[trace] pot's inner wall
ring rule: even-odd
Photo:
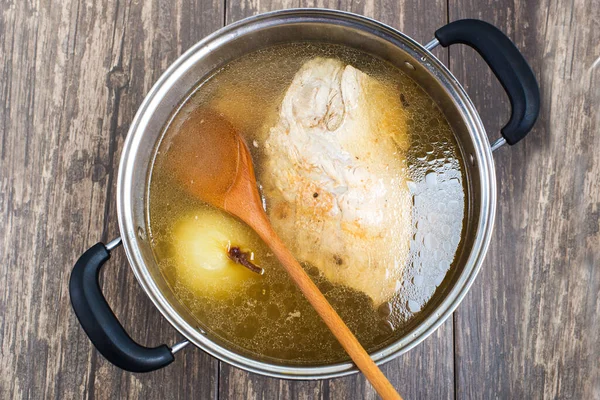
[[[465,162],[468,191],[467,216],[464,227],[463,243],[459,248],[457,267],[450,271],[445,280],[419,318],[415,318],[414,325],[419,325],[444,299],[444,295],[452,289],[463,270],[475,239],[480,213],[480,171],[471,133],[464,121],[462,112],[439,80],[418,60],[424,53],[413,44],[377,31],[369,31],[366,27],[358,28],[336,18],[308,18],[304,21],[282,19],[275,21],[266,21],[260,29],[250,32],[248,26],[240,28],[235,37],[225,34],[214,39],[210,45],[199,48],[172,72],[148,105],[142,121],[144,125],[143,140],[137,131],[137,150],[131,154],[134,166],[131,187],[132,193],[132,223],[137,229],[133,240],[139,247],[131,250],[142,260],[150,276],[166,301],[188,324],[202,331],[188,311],[175,299],[157,266],[145,234],[146,220],[147,177],[152,163],[153,151],[169,117],[197,83],[204,80],[217,69],[246,53],[274,45],[296,41],[315,41],[339,44],[365,50],[394,64],[419,84],[439,105],[453,129]],[[353,368],[349,363],[345,368]],[[473,162],[468,161],[474,156]]]

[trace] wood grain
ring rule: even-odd
[[[600,55],[600,2],[593,0],[566,2],[546,0],[540,2],[512,1],[450,0],[450,20],[471,17],[487,20],[508,33],[530,62],[541,85],[542,103],[541,117],[531,135],[513,147],[502,149],[495,154],[499,191],[497,222],[491,247],[479,277],[455,314],[457,398],[527,398],[600,399],[600,269],[600,151],[600,69],[589,70]],[[492,138],[499,136],[499,129],[508,119],[508,103],[499,84],[474,51],[453,46],[450,50],[450,68],[467,88]]]
[[[92,244],[118,236],[115,201],[116,172],[123,140],[135,113],[145,94],[168,65],[195,42],[224,24],[259,12],[298,6],[339,8],[372,17],[400,29],[424,44],[448,20],[470,17],[487,19],[509,34],[531,63],[542,87],[542,114],[534,132],[520,144],[495,153],[499,190],[497,223],[492,245],[480,276],[453,317],[417,348],[382,367],[384,373],[405,398],[541,398],[600,399],[600,249],[600,53],[600,1],[520,0],[363,0],[359,1],[227,0],[80,1],[15,0],[0,2],[0,307],[0,398],[155,398],[374,399],[376,394],[361,375],[317,382],[295,382],[264,378],[218,362],[195,348],[179,352],[173,365],[152,374],[131,374],[118,371],[95,352],[73,316],[67,293],[68,276],[76,258]],[[155,309],[135,281],[121,249],[106,266],[104,291],[119,318],[134,338],[144,344],[174,343],[180,338]],[[455,46],[435,51],[465,85],[493,139],[509,114],[503,90],[474,51]]]
[[[158,1],[154,2],[81,2],[73,0],[54,4],[48,1],[4,2],[0,5],[1,49],[0,121],[2,128],[0,155],[0,281],[0,330],[1,344],[0,367],[0,398],[117,398],[216,397],[218,362],[199,351],[183,352],[171,368],[145,375],[122,373],[96,353],[74,317],[67,294],[67,281],[74,261],[88,247],[101,240],[109,240],[118,235],[115,202],[115,184],[119,153],[130,122],[144,95],[162,72],[187,47],[223,24],[223,2]],[[134,338],[145,344],[173,343],[180,338],[150,303],[135,281],[120,249],[106,267],[104,291],[117,315]]]

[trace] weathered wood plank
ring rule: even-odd
[[[477,281],[455,314],[458,398],[551,398],[600,399],[600,302],[597,297],[600,290],[600,234],[599,230],[600,196],[600,68],[589,70],[600,54],[600,2],[593,0],[566,2],[550,0],[539,2],[516,1],[450,0],[449,5],[450,20],[472,17],[485,19],[507,32],[531,63],[541,85],[542,115],[535,129],[524,141],[511,148],[504,148],[495,154],[499,191],[496,229],[489,254]],[[492,138],[497,138],[499,129],[508,119],[508,103],[499,84],[473,51],[453,46],[450,51],[451,69],[464,84],[475,103]]]
[[[128,19],[124,24],[123,55],[124,67],[114,69],[113,74],[122,74],[128,83],[122,88],[116,130],[113,135],[120,149],[134,115],[149,89],[169,65],[184,51],[208,34],[222,26],[223,16],[223,6],[221,0],[209,1],[184,1],[176,2],[164,1],[131,3]],[[192,348],[178,354],[173,365],[151,374],[139,375],[119,371],[103,360],[97,371],[95,387],[97,392],[116,382],[116,387],[124,387],[129,398],[215,398],[217,394],[217,380],[218,362],[201,351]],[[112,279],[105,279],[105,291],[114,299],[121,299],[115,310],[118,316],[129,323],[127,327],[143,343],[174,343],[181,338],[155,308],[139,287],[130,270],[122,250],[114,262],[116,269]],[[109,199],[108,231],[118,234],[115,199],[116,187],[116,175]],[[102,398],[115,398],[115,393],[112,389],[100,394]],[[119,159],[114,158],[113,169],[116,173]]]
[[[187,47],[223,24],[223,1],[88,2],[70,1],[54,4],[44,0],[4,2],[0,5],[1,52],[0,85],[2,140],[0,144],[0,273],[2,284],[0,288],[0,398],[156,398],[177,397],[216,398],[218,362],[199,351],[182,352],[172,366],[154,374],[141,375],[123,373],[106,362],[93,348],[74,317],[68,298],[67,282],[74,261],[89,245],[118,235],[114,197],[119,152],[129,124],[144,95],[162,72]],[[178,340],[178,336],[147,299],[135,281],[121,250],[117,250],[105,273],[105,294],[131,335],[142,343],[150,345]]]
[[[218,363],[198,350],[183,351],[171,367],[150,375],[122,374],[95,352],[74,318],[67,296],[67,280],[74,260],[91,244],[118,235],[114,199],[118,156],[131,119],[150,86],[173,60],[193,43],[222,25],[224,8],[220,0],[192,0],[141,2],[82,2],[71,0],[58,4],[37,0],[27,2],[13,1],[0,3],[0,127],[0,247],[0,398],[190,398],[375,398],[374,392],[360,376],[321,382],[293,382],[262,378],[222,364],[218,374]],[[450,321],[416,349],[384,366],[384,372],[406,398],[542,398],[600,398],[600,306],[599,201],[600,66],[589,70],[600,54],[599,0],[583,0],[567,4],[554,0],[536,4],[515,0],[452,0],[448,9],[451,20],[470,16],[486,19],[507,31],[529,58],[542,84],[543,114],[534,133],[520,145],[496,153],[499,188],[499,207],[495,238],[479,279],[455,315],[457,370],[453,369],[453,329]],[[407,1],[315,2],[227,0],[227,23],[258,12],[293,6],[318,6],[344,9],[380,19],[425,43],[446,20],[446,2]],[[147,300],[129,270],[120,249],[106,269],[104,291],[131,335],[144,344],[173,343],[179,337]],[[506,120],[507,106],[501,89],[480,59],[471,51],[456,47],[451,50],[450,67],[468,89],[492,137]]]
[[[405,1],[405,2],[370,0],[360,2],[346,1],[339,2],[327,1],[311,2],[299,1],[258,1],[226,2],[226,22],[230,23],[254,14],[278,9],[293,7],[322,7],[346,10],[371,17],[397,28],[421,42],[428,42],[433,36],[433,31],[447,22],[446,1]],[[444,399],[454,397],[453,344],[452,321],[449,321],[422,344],[407,354],[386,364],[382,370],[404,397],[413,399],[426,398]],[[373,399],[377,397],[374,391],[361,375],[320,382],[295,382],[264,378],[240,370],[225,364],[221,364],[219,398],[277,399],[281,398],[306,399],[320,398],[347,399]],[[446,61],[446,51],[439,51],[439,55]]]

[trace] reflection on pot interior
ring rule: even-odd
[[[173,167],[195,162],[177,143],[202,139],[203,126],[214,114],[226,119],[242,134],[251,151],[264,204],[273,226],[366,349],[373,352],[404,335],[407,326],[432,298],[452,266],[460,244],[466,205],[464,168],[458,147],[448,123],[431,98],[396,67],[365,53],[339,46],[311,43],[298,43],[258,51],[234,61],[197,86],[167,124],[149,178],[148,229],[155,258],[178,300],[190,310],[201,327],[245,354],[296,364],[321,364],[348,359],[340,346],[258,236],[241,222],[191,196],[173,174]]]

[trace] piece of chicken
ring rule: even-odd
[[[265,144],[265,158],[262,174],[269,215],[274,228],[298,259],[318,267],[330,281],[343,284],[363,292],[370,296],[376,306],[390,299],[399,287],[409,251],[412,200],[407,186],[404,156],[409,142],[406,130],[406,118],[397,91],[353,67],[335,59],[315,58],[305,63],[296,74],[284,97],[276,125],[271,128]]]

